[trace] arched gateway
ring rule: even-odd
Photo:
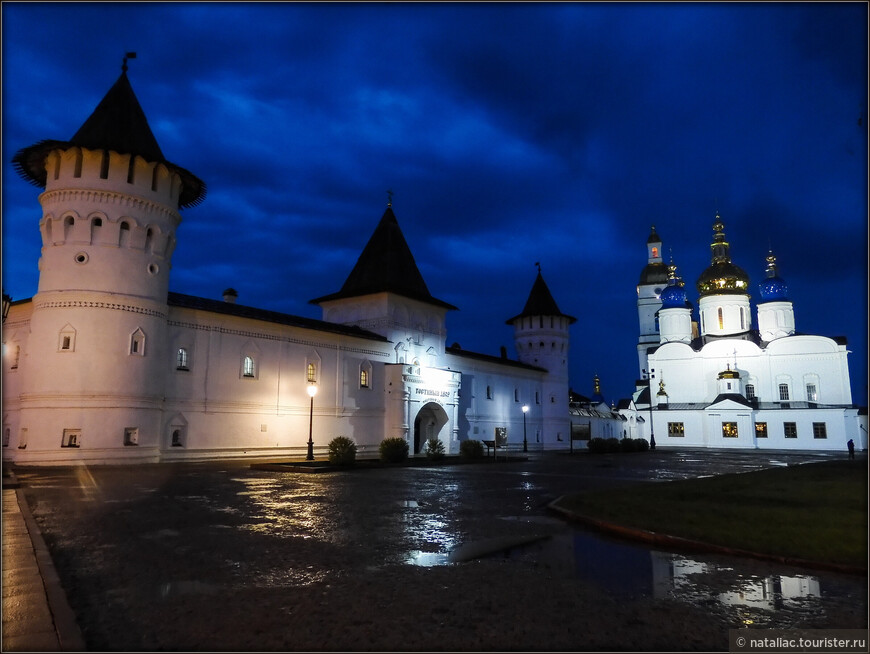
[[[448,415],[443,407],[434,402],[429,402],[420,408],[414,421],[414,439],[413,450],[415,454],[425,453],[426,449],[426,442],[432,437],[441,438],[441,432],[449,420]]]

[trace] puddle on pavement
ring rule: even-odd
[[[554,574],[600,587],[606,593],[627,599],[642,597],[687,603],[709,611],[720,611],[729,615],[736,625],[759,627],[797,627],[824,612],[822,601],[824,581],[818,576],[791,569],[781,573],[767,573],[776,566],[748,560],[712,559],[697,560],[680,554],[652,550],[643,546],[612,540],[572,527],[561,528],[552,533],[555,520],[544,516],[509,516],[502,519],[538,524],[552,535],[537,537],[494,539],[461,544],[444,552],[411,551],[405,560],[407,564],[425,567],[455,565],[478,558],[496,556],[507,560],[532,562]],[[866,590],[859,579],[844,578],[836,583],[849,589],[841,602],[845,605],[851,601],[866,602]],[[836,598],[841,597],[842,587],[831,592]],[[839,601],[828,595],[826,602]],[[463,551],[470,556],[456,557]]]

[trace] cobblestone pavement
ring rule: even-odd
[[[545,506],[563,493],[635,483],[669,480],[830,459],[826,454],[658,450],[643,455],[538,455],[521,462],[379,469],[313,474],[251,470],[249,461],[65,468],[17,468],[32,513],[41,529],[90,650],[293,651],[436,651],[727,650],[729,627],[867,628],[867,579],[724,557],[678,556],[588,534],[554,517]]]

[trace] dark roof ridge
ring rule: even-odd
[[[124,71],[72,138],[67,141],[55,140],[44,140],[18,151],[12,159],[13,166],[21,177],[35,186],[45,188],[46,182],[45,159],[52,150],[76,147],[100,151],[112,151],[141,157],[147,161],[166,165],[181,177],[183,183],[178,205],[183,208],[194,206],[202,202],[206,193],[206,184],[189,171],[166,160],[149,125],[143,110]]]
[[[310,300],[313,305],[328,301],[387,292],[451,310],[457,310],[455,306],[435,298],[431,295],[402,232],[391,206],[388,206],[340,291]]]
[[[258,308],[249,306],[169,291],[167,305],[172,306],[207,311],[267,322],[358,337],[366,339],[388,342],[386,337],[353,325],[346,325]]]
[[[523,310],[521,313],[507,320],[505,324],[511,324],[517,319],[529,316],[556,316],[568,318],[570,323],[575,323],[577,319],[561,312],[546,283],[539,268],[537,275]]]

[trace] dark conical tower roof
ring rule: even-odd
[[[576,318],[562,313],[559,309],[539,269],[537,276],[529,295],[528,299],[522,312],[506,321],[507,324],[512,324],[517,319],[529,316],[558,316],[568,318],[570,323],[576,322]]]
[[[139,156],[150,162],[163,164],[181,176],[183,186],[179,202],[180,207],[194,206],[203,200],[206,192],[205,184],[190,172],[166,160],[151,130],[143,110],[130,84],[125,70],[106,94],[91,115],[69,141],[45,140],[17,152],[12,161],[19,175],[34,185],[44,188],[46,183],[45,159],[52,150],[81,147],[91,150],[102,150]]]
[[[400,228],[391,206],[388,206],[375,230],[339,292],[311,300],[312,304],[339,299],[388,292],[453,310],[457,308],[433,297],[429,291]]]

